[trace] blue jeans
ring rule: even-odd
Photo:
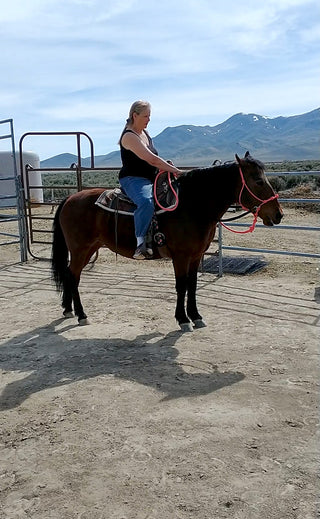
[[[119,180],[121,187],[129,198],[134,202],[137,207],[134,213],[134,221],[136,238],[144,238],[146,235],[154,213],[153,184],[150,180],[142,177],[127,176],[122,178]]]

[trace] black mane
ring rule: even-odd
[[[188,171],[184,173],[183,177],[188,178],[192,178],[196,176],[201,176],[210,175],[218,171],[225,170],[229,170],[234,168],[236,164],[236,162],[231,162],[220,165],[210,166],[209,167],[195,168]]]
[[[265,166],[263,162],[257,159],[256,159],[249,155],[245,160],[250,164],[255,165],[259,167],[264,170],[265,170]]]
[[[238,168],[238,163],[235,161],[228,161],[222,164],[210,166],[208,167],[194,168],[184,173],[183,177],[188,178],[192,178],[195,176],[202,176],[209,175],[215,172],[223,170],[228,171],[233,170],[237,166]],[[247,155],[243,160],[249,164],[254,165],[265,171],[265,164],[259,160],[254,158],[250,155]]]

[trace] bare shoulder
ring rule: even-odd
[[[139,143],[140,140],[138,135],[135,132],[131,131],[126,131],[123,135],[121,139],[121,142],[124,147],[131,147],[132,144]]]
[[[141,139],[135,132],[129,131],[124,134],[121,140],[121,142],[122,146],[136,153],[145,151],[146,147],[146,145]]]

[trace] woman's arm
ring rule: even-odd
[[[182,171],[158,156],[151,152],[147,147],[141,140],[138,135],[132,132],[128,132],[123,135],[121,141],[122,145],[127,149],[131,151],[141,159],[147,162],[151,165],[161,170],[172,172],[178,176],[182,175],[184,171]]]

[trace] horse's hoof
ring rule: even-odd
[[[197,319],[193,321],[194,325],[194,328],[203,328],[207,326],[207,324],[201,319]]]
[[[74,316],[74,315],[72,311],[68,311],[63,313],[64,318],[69,319],[69,318],[73,318]]]
[[[89,324],[89,322],[87,318],[82,318],[84,319],[80,319],[79,318],[78,323],[80,326],[84,326]]]
[[[190,322],[188,323],[180,323],[180,326],[181,330],[183,333],[188,332],[193,332],[193,327],[191,323]]]

